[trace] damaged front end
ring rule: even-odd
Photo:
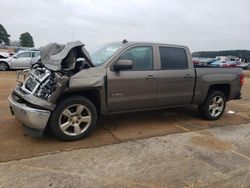
[[[93,67],[90,57],[84,46],[80,41],[67,43],[66,45],[61,45],[54,43],[48,45],[41,49],[41,60],[30,69],[22,72],[18,72],[17,76],[19,83],[9,98],[11,110],[18,120],[28,127],[39,132],[38,136],[40,136],[47,124],[51,113],[54,109],[59,96],[63,91],[69,87],[69,81],[71,76],[84,69]],[[24,81],[20,81],[21,76],[23,75]],[[36,136],[38,134],[32,134]]]
[[[54,108],[54,103],[56,102],[57,98],[62,91],[63,90],[64,90],[68,83],[69,77],[67,74],[64,74],[59,72],[55,72],[49,69],[43,65],[35,65],[31,70],[28,77],[27,78],[23,83],[19,84],[15,90],[17,94],[23,93],[22,97],[26,100],[26,101],[45,109],[53,110]]]
[[[65,45],[61,45],[54,43],[49,44],[41,49],[41,60],[30,69],[23,72],[23,73],[18,72],[18,78],[22,73],[24,75],[24,80],[23,82],[19,80],[19,84],[13,93],[15,93],[20,96],[26,101],[36,106],[47,109],[52,110],[54,109],[54,104],[60,94],[68,85],[69,80],[71,76],[84,69],[88,68],[93,67],[90,57],[84,46],[79,40],[75,42],[70,42]]]

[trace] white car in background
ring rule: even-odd
[[[0,70],[5,71],[11,69],[25,69],[29,68],[34,64],[38,62],[40,58],[40,51],[38,50],[25,50],[27,51],[22,51],[17,53],[10,57],[6,58],[4,58],[0,59]]]
[[[0,59],[5,59],[9,57],[10,57],[9,53],[5,52],[0,52]]]

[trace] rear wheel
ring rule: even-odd
[[[66,141],[72,141],[81,139],[87,136],[94,128],[96,124],[97,120],[97,112],[95,107],[92,102],[87,99],[87,98],[79,96],[73,96],[71,97],[66,99],[59,103],[57,107],[53,113],[50,122],[50,127],[55,136],[60,139]]]
[[[223,93],[219,91],[213,91],[207,96],[206,100],[203,104],[198,107],[199,111],[204,118],[210,120],[216,120],[220,118],[223,114],[226,106],[226,99],[224,93]]]
[[[4,62],[0,62],[0,70],[5,71],[7,71],[9,68],[8,64]]]

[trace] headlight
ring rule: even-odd
[[[56,79],[54,73],[51,73],[47,78],[39,87],[36,93],[34,94],[38,97],[45,99],[45,100],[48,99],[55,90],[56,88]]]
[[[44,67],[40,67],[32,70],[32,72],[28,78],[26,79],[21,88],[22,91],[29,94],[33,94],[33,95],[43,99],[47,100],[55,90],[56,88],[56,79],[55,74],[46,68]]]

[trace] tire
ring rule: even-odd
[[[5,62],[0,62],[0,71],[7,71],[9,69],[9,65]]]
[[[199,105],[198,109],[200,113],[205,119],[210,120],[217,120],[223,115],[226,105],[226,99],[224,93],[223,93],[219,91],[213,91],[209,93],[205,101],[202,105]]]
[[[78,96],[71,96],[60,102],[59,103],[56,108],[52,114],[50,121],[50,128],[53,134],[59,139],[65,141],[73,141],[82,139],[89,135],[96,125],[98,116],[97,115],[97,111],[95,107],[91,101],[84,97]]]

